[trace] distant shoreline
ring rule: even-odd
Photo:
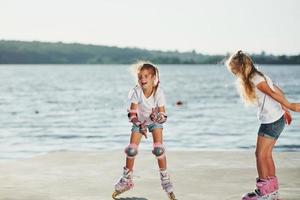
[[[195,51],[186,52],[170,51],[149,50],[136,48],[122,48],[111,46],[93,45],[74,43],[69,43],[55,42],[57,43],[34,41],[30,42],[24,41],[4,40],[0,40],[0,64],[71,64],[131,64],[139,60],[148,60],[157,64],[185,64],[189,65],[196,64],[223,64],[229,54],[217,55],[207,55],[199,53]],[[252,54],[251,56],[256,64],[286,65],[300,65],[300,53],[297,55],[280,55],[276,56],[263,52],[259,54]]]

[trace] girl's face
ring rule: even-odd
[[[140,86],[144,89],[151,88],[153,88],[154,85],[155,75],[152,74],[149,70],[145,69],[143,70],[141,70],[138,74],[138,82]]]

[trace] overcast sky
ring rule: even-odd
[[[0,39],[26,40],[74,42],[125,47],[136,47],[149,49],[189,51],[194,49],[198,52],[211,54],[231,52],[242,49],[250,53],[259,53],[263,50],[269,53],[278,54],[300,54],[300,0],[178,0],[68,0],[0,0]]]

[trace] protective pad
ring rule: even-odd
[[[158,159],[162,159],[164,156],[165,150],[164,146],[160,143],[154,143],[152,152],[157,158]]]
[[[133,144],[128,145],[125,149],[125,154],[126,154],[128,158],[134,158],[138,153],[138,149],[137,145],[132,143]]]

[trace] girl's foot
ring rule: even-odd
[[[249,193],[245,194],[242,198],[242,200],[273,200],[272,195],[272,189],[271,182],[267,179],[257,179],[256,183],[256,187],[257,187],[254,191],[254,192]]]
[[[272,200],[278,200],[279,198],[279,191],[278,193],[279,187],[278,180],[276,176],[272,176],[274,177],[269,177],[268,180],[270,183],[271,194],[270,194],[272,198]]]
[[[112,198],[115,199],[116,199],[117,196],[124,192],[129,190],[133,188],[134,184],[133,185],[132,175],[132,171],[131,171],[125,167],[124,168],[123,173],[119,180],[118,181],[115,185],[115,191],[112,195]]]
[[[162,187],[164,191],[165,190],[168,195],[169,199],[174,200],[176,200],[175,195],[173,191],[173,186],[170,180],[170,177],[166,170],[161,170],[160,172],[161,184]]]

